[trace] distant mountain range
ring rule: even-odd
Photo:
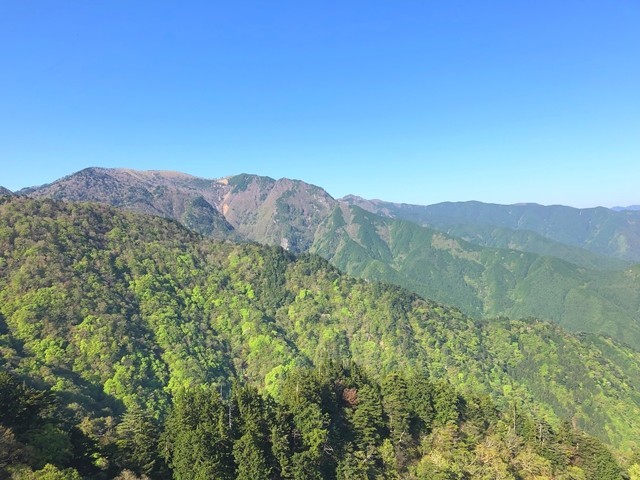
[[[469,237],[475,243],[484,244],[493,242],[506,233],[504,229],[519,232],[532,232],[538,235],[531,236],[529,240],[535,249],[551,249],[544,252],[535,252],[548,254],[555,250],[539,237],[572,246],[579,247],[597,254],[636,262],[640,261],[640,212],[632,211],[615,212],[603,207],[579,209],[559,205],[545,206],[534,204],[501,205],[476,202],[448,202],[425,206],[393,203],[376,200],[370,201],[351,196],[344,199],[349,203],[358,205],[367,210],[395,218],[403,219],[442,230],[450,230],[461,236]],[[501,241],[505,246],[509,246],[510,238]],[[516,241],[515,246],[521,243]]]
[[[14,194],[10,190],[2,186],[0,186],[0,196],[11,196]]]
[[[296,180],[271,178],[245,174],[213,180],[172,172],[89,168],[47,185],[22,189],[19,194],[39,198],[103,202],[120,208],[172,218],[199,233],[221,239],[242,240],[280,246],[295,253],[316,252],[349,273],[366,279],[386,281],[408,288],[424,297],[457,306],[472,316],[533,316],[552,320],[572,330],[609,334],[636,347],[640,347],[640,268],[631,264],[640,261],[640,212],[630,211],[617,212],[606,208],[578,209],[560,206],[483,204],[479,202],[444,203],[428,206],[399,204],[350,196],[337,200],[319,187]]]
[[[627,210],[632,211],[640,211],[640,205],[629,205],[631,206],[623,207],[620,206],[612,207],[612,210],[617,211],[623,211]]]

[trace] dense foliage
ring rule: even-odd
[[[465,478],[482,473],[489,478],[535,478],[618,478],[619,468],[602,443],[579,432],[582,428],[612,447],[624,462],[631,461],[640,433],[640,354],[608,338],[569,335],[556,326],[536,321],[479,321],[395,287],[348,278],[317,256],[294,257],[277,248],[214,242],[195,235],[174,222],[93,205],[6,198],[0,201],[0,246],[0,435],[3,446],[0,467],[18,478],[62,478],[146,475],[185,477],[186,468],[203,468],[202,479],[214,471],[222,478],[298,478],[316,471],[320,478]]]
[[[314,369],[296,367],[285,373],[277,395],[261,395],[255,387],[235,383],[225,397],[213,386],[186,388],[175,393],[169,414],[158,419],[138,407],[129,408],[119,419],[119,424],[105,424],[98,435],[90,435],[55,406],[52,393],[25,387],[9,374],[0,371],[0,472],[17,479],[45,479],[116,478],[235,479],[342,479],[536,479],[540,478],[606,480],[622,478],[623,471],[604,444],[564,424],[555,430],[545,419],[514,404],[513,409],[500,413],[488,396],[462,395],[447,381],[432,381],[421,375],[405,376],[395,373],[384,376],[381,383],[374,382],[355,365],[340,366],[328,362]]]
[[[175,219],[192,230],[219,239],[243,239],[282,247],[294,253],[312,252],[320,255],[342,270],[357,277],[391,283],[408,289],[423,297],[462,309],[466,314],[479,318],[485,316],[534,317],[555,322],[572,331],[606,334],[640,349],[640,267],[630,263],[640,258],[640,213],[631,211],[617,212],[602,208],[586,209],[528,204],[507,206],[468,202],[419,206],[367,200],[351,196],[337,201],[319,187],[284,178],[279,180],[247,174],[216,180],[198,178],[183,173],[118,169],[88,168],[48,185],[26,189],[19,192],[33,197],[102,202],[126,209]]]
[[[460,232],[475,233],[481,232],[485,239],[492,235],[487,228],[500,229],[495,232],[498,236],[507,234],[507,231],[535,233],[546,239],[566,245],[580,247],[596,254],[636,262],[640,261],[640,212],[631,210],[618,211],[601,207],[579,209],[567,206],[557,205],[546,206],[532,203],[505,205],[484,203],[476,201],[460,202],[445,202],[426,206],[386,202],[377,200],[371,201],[362,200],[357,197],[349,197],[349,203],[358,204],[370,211],[443,230],[452,228]],[[533,251],[545,247],[539,237],[534,240]]]
[[[640,308],[640,266],[633,266],[623,270],[590,270],[551,256],[544,256],[513,250],[481,247],[411,222],[381,217],[355,206],[337,208],[319,227],[312,250],[349,274],[374,280],[389,282],[449,305],[454,305],[473,316],[506,316],[514,318],[532,316],[554,321],[568,330],[607,334],[636,348],[640,348],[640,324],[637,319]]]

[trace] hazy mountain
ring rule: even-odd
[[[610,208],[615,211],[624,211],[628,210],[629,211],[640,211],[640,205],[632,205],[624,207],[618,206]]]
[[[571,330],[606,333],[640,348],[640,325],[637,314],[640,308],[640,265],[621,271],[603,271],[589,270],[555,258],[512,250],[481,247],[411,222],[380,216],[357,207],[342,204],[320,225],[312,250],[350,274],[367,279],[391,282],[409,289],[425,297],[456,306],[476,317],[502,315],[515,317],[532,316],[552,320]]]
[[[54,389],[68,412],[67,432],[73,425],[78,439],[97,438],[94,448],[111,443],[104,433],[124,413],[143,408],[162,419],[172,398],[189,388],[227,391],[235,378],[277,395],[288,374],[300,366],[356,363],[379,382],[398,371],[451,380],[461,391],[489,394],[510,413],[518,405],[517,416],[505,423],[517,422],[523,428],[526,412],[540,412],[547,429],[566,420],[595,434],[621,451],[630,451],[640,436],[640,354],[609,338],[587,335],[575,336],[545,322],[497,320],[489,323],[473,320],[454,309],[425,300],[396,287],[349,278],[315,255],[293,256],[278,248],[206,240],[171,221],[91,204],[76,204],[20,198],[0,202],[0,335],[0,366],[14,374],[29,376]],[[447,248],[458,255],[481,254],[446,244],[452,241],[432,232],[432,248]],[[352,215],[365,215],[351,207]]]
[[[635,262],[640,261],[640,212],[629,211],[618,212],[602,207],[579,209],[563,206],[545,206],[534,204],[501,205],[476,202],[448,202],[425,206],[393,203],[376,200],[366,200],[351,196],[342,200],[375,213],[406,220],[441,230],[452,228],[460,229],[473,237],[473,227],[506,228],[514,230],[525,230],[534,232],[556,242],[579,247],[598,254]]]
[[[0,196],[13,196],[13,192],[12,192],[8,189],[2,186],[0,186]]]

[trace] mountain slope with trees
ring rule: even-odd
[[[348,203],[358,205],[372,212],[395,218],[402,219],[441,230],[453,227],[463,228],[476,227],[500,227],[518,231],[523,230],[534,232],[553,241],[582,248],[597,254],[634,262],[640,262],[640,212],[628,210],[624,211],[616,211],[602,207],[580,209],[558,205],[546,206],[535,204],[499,205],[474,201],[464,202],[447,202],[426,206],[394,203],[377,200],[365,200],[358,197],[350,196],[343,199]]]
[[[640,433],[640,354],[609,338],[571,335],[556,326],[538,321],[473,320],[458,311],[420,298],[396,287],[352,279],[313,254],[296,258],[279,248],[217,242],[192,233],[173,221],[114,210],[104,206],[5,197],[0,205],[0,344],[1,368],[13,378],[28,380],[38,391],[50,392],[60,402],[57,413],[42,404],[39,441],[2,417],[3,440],[21,446],[22,463],[36,469],[73,467],[90,476],[107,475],[125,467],[141,473],[171,468],[178,479],[182,457],[200,445],[226,455],[220,464],[248,476],[266,458],[266,468],[280,468],[279,478],[301,478],[295,469],[326,462],[333,467],[319,478],[349,478],[345,472],[397,467],[403,472],[445,472],[500,464],[506,478],[518,478],[529,457],[558,476],[573,468],[584,470],[586,458],[565,453],[584,441],[575,428],[582,428],[630,459]],[[410,440],[394,412],[412,397],[394,398],[386,382],[411,382],[413,377],[427,381],[435,412],[442,412],[442,423],[414,429]],[[214,438],[227,438],[221,422],[240,407],[240,399],[228,406],[235,379],[282,406],[276,424],[232,423],[228,442],[215,447]],[[182,437],[181,401],[193,412],[221,420],[196,438]],[[144,452],[145,434],[157,439],[163,429],[170,445],[163,468],[158,455]],[[275,446],[273,435],[289,438],[295,466],[284,462],[291,455]],[[313,380],[318,389],[300,389],[307,368],[326,380]],[[344,438],[332,439],[330,432],[346,419],[350,425]],[[483,395],[492,397],[497,417],[477,405]],[[292,403],[291,389],[312,395],[300,404]],[[263,451],[246,470],[237,463],[257,451]],[[222,399],[196,397],[203,389],[222,393]],[[416,419],[423,408],[416,404],[402,415]],[[250,395],[248,411],[267,411]],[[591,447],[619,472],[594,439]],[[357,414],[358,397],[372,406]],[[344,400],[322,400],[325,389]],[[134,426],[147,425],[139,441]],[[559,445],[547,453],[535,449],[539,446]],[[460,405],[448,416],[445,403]],[[53,451],[45,447],[56,443],[67,447]],[[404,456],[403,438],[412,446]],[[363,370],[354,379],[352,369]]]
[[[338,202],[321,188],[299,181],[244,175],[214,180],[208,180],[172,172],[90,168],[45,186],[23,190],[24,195],[80,201],[99,201],[123,208],[173,218],[193,230],[216,238],[240,239],[281,246],[295,253],[313,251],[353,275],[392,283],[409,289],[424,297],[454,305],[473,316],[532,316],[552,320],[571,330],[609,334],[636,347],[640,347],[640,285],[638,268],[625,261],[552,240],[530,230],[512,230],[515,224],[547,231],[558,229],[556,236],[588,239],[591,245],[629,241],[625,256],[632,256],[633,236],[640,231],[627,216],[605,209],[577,209],[531,205],[499,207],[471,202],[462,204],[442,204],[432,208],[363,200],[353,196]],[[419,223],[427,219],[455,235],[437,232],[414,223],[394,218],[404,216]],[[380,214],[358,212],[357,207],[347,208],[353,202]],[[473,219],[477,223],[459,225],[454,222]],[[503,226],[488,226],[491,220]]]
[[[513,250],[484,248],[410,222],[381,217],[354,206],[341,206],[319,228],[312,250],[343,270],[355,276],[393,283],[446,304],[455,305],[474,317],[506,315],[514,318],[534,316],[552,320],[569,330],[606,333],[637,348],[640,344],[640,324],[637,319],[640,306],[640,267],[636,266],[620,271],[602,271],[588,270],[552,257],[545,257]]]

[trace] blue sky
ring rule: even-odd
[[[322,186],[336,197],[351,193],[373,198],[422,204],[469,199],[500,203],[531,202],[580,206],[640,204],[640,3],[636,1],[538,1],[300,2],[223,2],[123,1],[93,2],[0,0],[0,184],[13,190],[47,182],[89,166],[176,170],[211,178],[244,172],[301,179]]]

